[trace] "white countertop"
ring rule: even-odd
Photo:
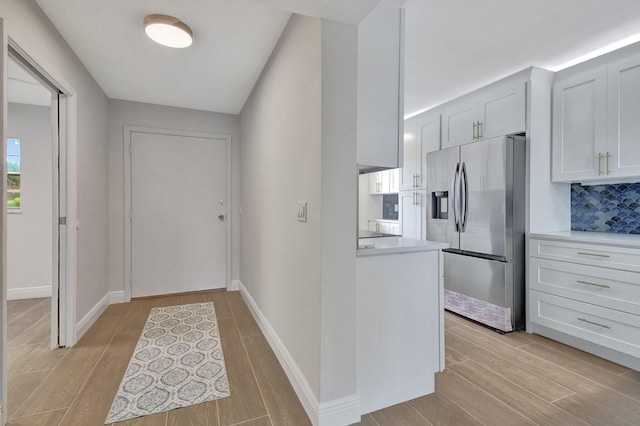
[[[608,245],[635,248],[640,248],[640,235],[634,234],[625,234],[598,232],[572,231],[565,231],[561,232],[535,233],[530,233],[530,238],[534,238],[550,240],[568,241],[586,243]]]
[[[359,247],[357,251],[357,256],[368,256],[383,255],[405,253],[431,251],[444,249],[450,247],[446,243],[424,240],[419,240],[401,237],[383,237],[379,238],[368,238],[359,240]]]

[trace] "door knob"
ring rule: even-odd
[[[225,216],[224,214],[220,214],[218,217],[218,218],[220,221],[224,221],[225,220]]]

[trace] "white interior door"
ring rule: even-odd
[[[131,132],[131,288],[133,297],[205,290],[226,287],[226,203],[226,139],[218,139],[138,132]]]

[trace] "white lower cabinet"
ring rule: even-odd
[[[543,335],[635,369],[640,369],[640,263],[640,248],[621,245],[589,243],[570,238],[564,240],[556,238],[547,239],[531,237],[529,244],[528,290],[528,331]]]
[[[401,191],[399,197],[399,215],[402,226],[402,236],[406,238],[421,239],[426,239],[426,215],[425,211],[426,205],[426,191]]]
[[[368,230],[370,231],[384,233],[384,234],[401,235],[400,230],[400,226],[398,221],[388,220],[379,220],[375,219],[368,221]]]
[[[635,357],[640,358],[640,316],[577,301],[541,292],[531,291],[529,305],[531,320],[539,324],[574,337]]]

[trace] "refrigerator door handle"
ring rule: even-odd
[[[461,190],[460,192],[461,196],[461,214],[462,216],[460,221],[461,223],[461,232],[465,232],[467,223],[468,211],[468,178],[466,168],[466,163],[464,162],[462,163],[460,184]]]
[[[455,227],[455,231],[458,232],[460,231],[460,222],[458,216],[458,206],[460,201],[459,186],[460,167],[460,163],[457,163],[453,181],[453,186],[452,190],[453,194],[452,198],[453,216]]]

